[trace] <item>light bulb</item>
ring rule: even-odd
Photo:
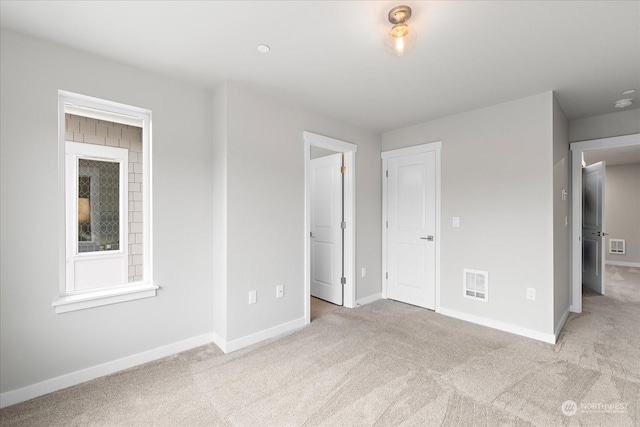
[[[400,37],[398,38],[396,38],[396,44],[395,49],[398,54],[404,53],[404,38]]]
[[[391,53],[400,56],[407,52],[413,47],[413,43],[415,39],[415,32],[410,30],[407,24],[402,23],[394,26],[387,35],[386,39],[386,43]]]

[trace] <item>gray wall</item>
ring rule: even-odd
[[[314,146],[310,146],[310,158],[313,159],[328,156],[336,153],[336,151]]]
[[[554,331],[559,327],[564,315],[569,310],[570,302],[570,230],[571,217],[570,210],[571,202],[569,178],[570,174],[570,161],[568,135],[568,122],[554,95],[553,100],[553,216],[554,242],[553,254],[554,270]],[[568,191],[565,200],[562,199],[562,190]]]
[[[382,151],[442,140],[441,306],[447,309],[547,334],[553,333],[554,303],[554,206],[553,191],[554,185],[552,128],[553,110],[552,92],[542,94],[384,133],[382,139]],[[462,297],[462,270],[469,268],[489,271],[489,303],[480,302]],[[537,301],[526,300],[526,287],[536,288]],[[452,228],[452,216],[460,217],[460,228]]]
[[[1,250],[0,281],[0,392],[6,392],[58,376],[211,332],[213,320],[211,302],[213,298],[211,261],[212,209],[211,95],[208,91],[90,55],[2,30],[1,34],[0,91],[1,214],[0,219]],[[154,271],[156,283],[162,286],[156,297],[56,315],[51,304],[58,296],[59,200],[58,183],[58,89],[65,90],[150,109],[153,113],[154,227]]]
[[[227,287],[226,340],[231,341],[304,317],[304,150],[303,131],[309,131],[357,144],[357,209],[356,268],[366,267],[369,273],[365,279],[358,278],[357,287],[358,298],[380,292],[380,139],[376,134],[309,111],[235,83],[227,83],[226,88],[226,161],[227,245],[226,249],[227,275],[226,282],[216,281],[215,288]],[[275,286],[284,283],[284,299],[275,299]],[[249,290],[257,290],[257,304],[248,305]]]
[[[630,165],[607,166],[606,171],[605,198],[605,229],[610,234],[607,238],[606,247],[606,261],[613,261],[635,263],[640,263],[640,164],[628,164]],[[609,240],[611,239],[626,239],[626,255],[609,254]]]
[[[569,141],[573,142],[611,137],[631,134],[640,133],[640,108],[622,111],[608,114],[570,121],[569,126]]]

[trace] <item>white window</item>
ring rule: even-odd
[[[60,191],[62,216],[65,220],[61,222],[59,298],[52,305],[60,313],[154,296],[157,289],[152,280],[151,187],[150,137],[151,111],[61,91],[59,97],[60,133],[59,137],[60,161]]]

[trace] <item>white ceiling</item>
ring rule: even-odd
[[[3,27],[50,40],[173,77],[213,87],[226,79],[246,83],[314,110],[375,131],[388,130],[547,91],[553,89],[569,120],[617,111],[612,105],[625,89],[635,88],[635,107],[640,107],[640,1],[406,1],[414,9],[409,25],[417,31],[416,47],[404,57],[390,56],[382,43],[384,33],[390,28],[386,12],[404,1],[139,1],[1,1],[0,22]],[[262,42],[272,47],[270,54],[258,54],[255,47]]]

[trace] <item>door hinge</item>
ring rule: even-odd
[[[341,172],[342,174],[346,174],[347,170],[347,167],[346,166],[342,166],[341,168]]]
[[[387,179],[389,175],[388,173],[388,170],[386,170],[386,175]]]
[[[345,277],[341,277],[341,283],[342,285],[346,284],[346,279]]]
[[[341,227],[342,229],[346,229],[346,222],[344,221],[341,222]]]
[[[386,276],[385,278],[388,279],[388,273],[387,271]]]
[[[386,227],[388,230],[388,221],[386,221]]]

